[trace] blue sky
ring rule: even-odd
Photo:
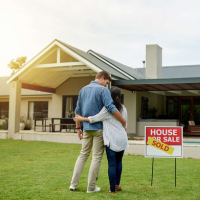
[[[1,46],[0,55],[0,76],[8,76],[12,72],[6,67],[11,59],[23,56],[27,56],[29,60],[55,39],[58,39],[77,48],[86,51],[91,49],[124,64],[134,68],[142,67],[142,60],[145,60],[145,48],[146,44],[157,44],[163,48],[163,66],[183,65],[194,64],[200,64],[200,29],[199,25],[200,17],[200,1],[196,0],[108,0],[16,0],[0,0],[0,23],[1,27],[0,36],[0,42]]]

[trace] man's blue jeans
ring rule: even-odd
[[[115,185],[119,185],[120,183],[121,176],[122,170],[122,159],[124,152],[124,150],[119,152],[115,152],[110,149],[110,148],[106,146],[106,151],[108,162],[108,173],[110,185],[110,190],[113,192],[115,192]]]

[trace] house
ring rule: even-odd
[[[162,67],[162,48],[157,45],[146,45],[146,67],[135,69],[122,64],[92,50],[85,52],[56,39],[40,52],[22,68],[9,78],[4,77],[0,78],[1,87],[0,92],[0,118],[9,115],[9,137],[14,138],[15,133],[19,132],[19,121],[20,115],[26,115],[33,120],[37,116],[65,118],[71,118],[74,114],[78,94],[81,88],[94,80],[96,73],[103,70],[108,71],[113,79],[111,85],[120,87],[122,93],[123,101],[128,111],[128,125],[127,132],[140,136],[144,136],[144,126],[150,125],[155,126],[155,125],[170,126],[181,125],[186,126],[189,120],[193,120],[200,124],[199,114],[200,110],[200,80],[198,77],[200,74],[200,65],[186,66]],[[9,103],[9,112],[8,109],[8,101]],[[6,79],[8,85],[5,84]]]

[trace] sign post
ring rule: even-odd
[[[160,127],[156,126],[145,126],[145,157],[152,157],[152,172],[151,187],[153,183],[153,173],[154,157],[169,158],[175,158],[175,188],[176,186],[176,158],[182,158],[183,156],[183,128],[178,126],[171,127],[163,126]]]

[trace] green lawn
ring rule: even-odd
[[[33,199],[38,200],[42,199],[46,200],[53,199],[51,200],[90,199],[132,199],[164,199],[200,199],[200,160],[190,159],[177,159],[177,187],[175,187],[174,172],[174,159],[163,159],[155,158],[154,163],[154,177],[153,186],[151,186],[152,159],[141,156],[125,155],[123,159],[123,170],[121,184],[123,190],[114,194],[109,194],[105,192],[109,189],[109,184],[107,174],[107,162],[105,154],[103,158],[97,184],[102,189],[99,193],[86,194],[87,182],[87,176],[91,160],[91,156],[86,164],[80,180],[80,184],[77,191],[73,192],[68,189],[69,187],[74,165],[77,157],[81,148],[81,145],[40,142],[17,141],[11,140],[0,140],[0,200],[18,200]]]

